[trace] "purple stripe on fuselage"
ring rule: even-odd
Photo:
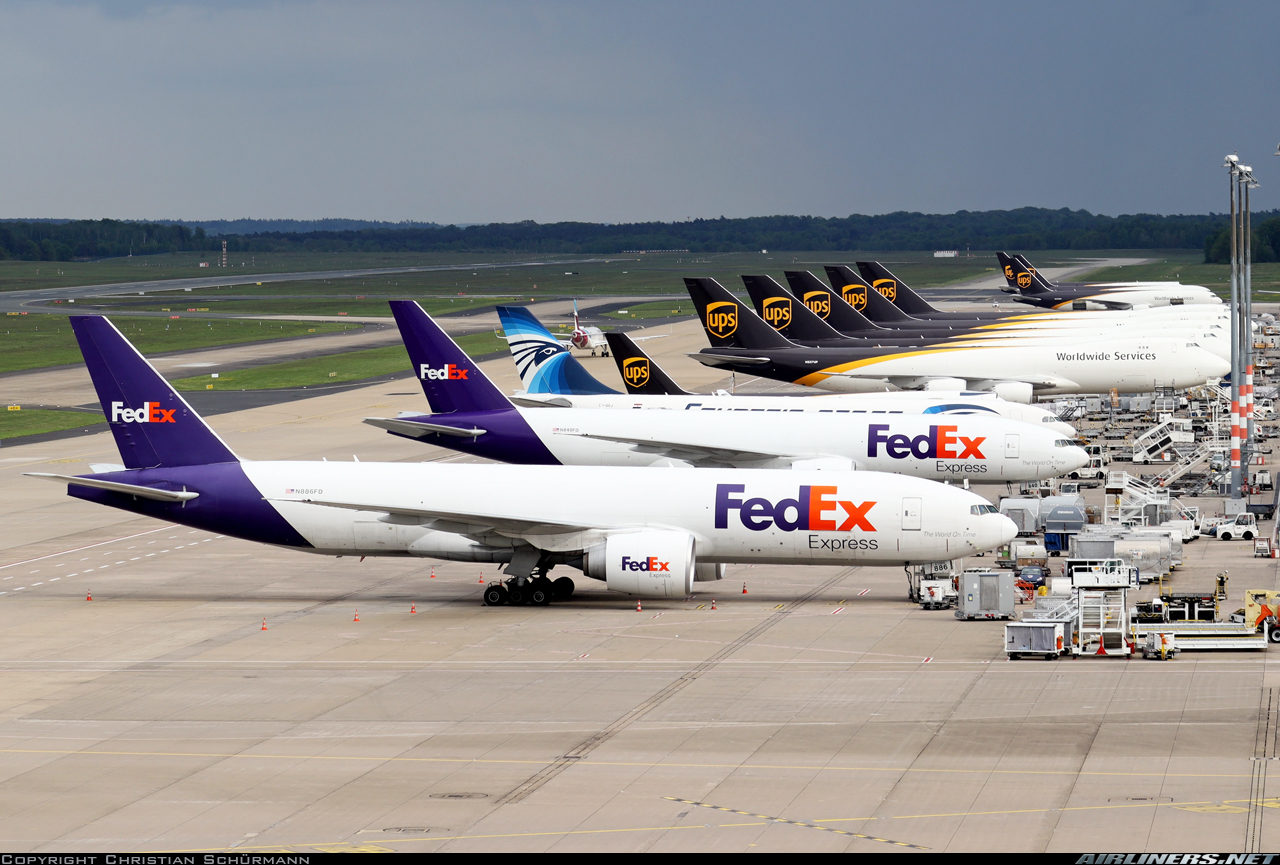
[[[464,430],[478,428],[486,430],[485,434],[473,438],[440,434],[413,436],[396,433],[392,434],[506,463],[533,465],[561,465],[559,461],[549,450],[516,409],[511,410],[471,412],[460,412],[415,416],[401,416],[399,420],[448,425]]]
[[[287,547],[309,549],[313,547],[273,507],[245,474],[239,462],[213,464],[150,469],[90,475],[86,477],[176,491],[187,490],[199,493],[198,497],[185,502],[174,503],[138,498],[129,494],[70,484],[68,495],[96,503],[246,540]]]

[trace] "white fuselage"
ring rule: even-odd
[[[847,565],[884,565],[952,559],[997,547],[1016,536],[1016,527],[979,496],[959,488],[913,478],[865,472],[749,472],[715,469],[634,470],[625,468],[311,462],[243,462],[243,470],[262,495],[320,554],[403,555],[499,562],[515,546],[530,544],[542,550],[566,553],[585,550],[609,534],[644,529],[679,529],[694,535],[699,562]],[[455,522],[390,513],[415,510],[459,513]],[[601,488],[609,494],[587,498],[559,494],[560,489]],[[368,504],[368,511],[318,505],[305,501]],[[518,519],[550,523],[519,531],[507,525]]]
[[[992,415],[1037,425],[1074,437],[1077,430],[1046,409],[1037,406],[1003,400],[988,392],[940,391],[932,390],[927,392],[888,392],[849,394],[821,393],[786,395],[716,393],[712,394],[657,395],[637,394],[520,394],[515,399],[522,405],[538,403],[548,406],[582,409],[652,409],[707,412],[748,410],[754,412],[790,411],[819,412],[838,412],[844,410],[877,414],[925,414],[935,417],[954,415]]]
[[[973,389],[984,389],[983,383],[1007,381],[1032,381],[1038,394],[1071,393],[1105,393],[1113,388],[1122,393],[1146,393],[1158,387],[1194,387],[1227,374],[1230,364],[1211,352],[1180,339],[1154,338],[1146,339],[1015,346],[945,347],[905,350],[872,358],[823,366],[815,360],[813,373],[797,381],[830,390],[862,390],[865,386],[850,386],[845,377],[881,378],[908,389],[921,386],[929,379],[948,378],[963,380]]]
[[[750,468],[831,468],[891,472],[929,479],[992,482],[1035,480],[1059,476],[1088,464],[1087,452],[1053,429],[988,415],[947,416],[887,413],[836,407],[816,412],[781,408],[756,411],[744,406],[719,411],[669,412],[604,409],[592,411],[558,408],[519,408],[522,418],[562,465],[597,466],[693,465]],[[432,416],[447,424],[448,414]]]

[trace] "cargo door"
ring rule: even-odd
[[[1019,434],[1013,433],[1005,435],[1004,444],[1004,453],[1005,457],[1015,459],[1019,457]]]
[[[980,593],[979,602],[981,611],[995,611],[1000,609],[999,598],[999,574],[981,574],[980,579]]]
[[[902,530],[921,530],[921,522],[922,498],[911,497],[902,499]]]

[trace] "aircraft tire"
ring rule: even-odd
[[[493,586],[486,589],[484,596],[484,604],[491,606],[498,606],[506,604],[508,600],[506,588],[499,586]]]
[[[535,588],[529,594],[529,604],[542,606],[550,604],[551,599],[551,595],[549,591],[539,588]]]
[[[528,592],[520,588],[514,588],[507,593],[508,597],[508,602],[512,605],[524,605],[527,601]]]

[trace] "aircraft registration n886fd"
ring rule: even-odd
[[[1016,536],[1016,526],[982,497],[957,487],[914,478],[870,472],[689,469],[650,471],[623,468],[399,463],[242,461],[103,316],[74,316],[70,319],[103,407],[119,402],[122,410],[109,421],[123,463],[80,476],[35,472],[33,476],[68,484],[68,495],[98,504],[256,542],[327,555],[417,556],[460,561],[506,563],[507,586],[485,586],[486,603],[503,603],[529,588],[529,603],[550,599],[539,580],[564,592],[545,572],[559,563],[578,568],[615,591],[651,597],[684,597],[697,581],[721,579],[725,563],[897,565],[951,559],[994,548]],[[607,489],[606,496],[564,496],[561,489]],[[470,379],[443,378],[439,384],[460,384]]]
[[[582,409],[550,407],[516,407],[414,301],[392,301],[391,306],[433,414],[402,413],[398,418],[367,418],[365,422],[395,434],[504,462],[574,465],[684,465],[705,467],[854,469],[892,472],[935,480],[962,479],[997,482],[1033,480],[1058,476],[1089,464],[1086,452],[1055,430],[993,415],[940,415],[807,412],[800,406],[788,411],[656,412],[627,409]],[[443,380],[422,375],[423,370],[471,367],[467,375]]]

